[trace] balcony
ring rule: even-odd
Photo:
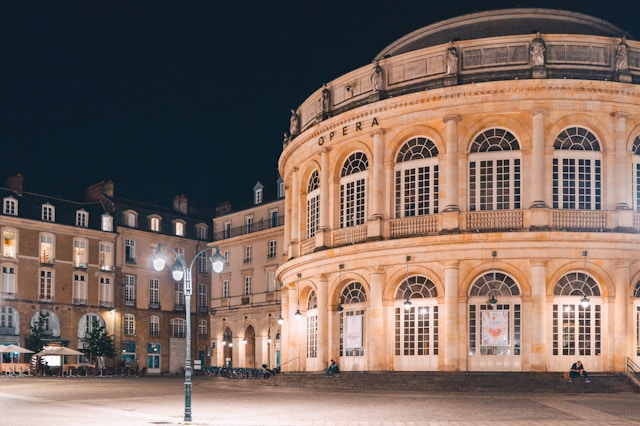
[[[284,224],[284,216],[278,216],[277,220],[265,219],[252,222],[251,226],[244,225],[214,233],[214,241],[222,240],[248,234],[258,232],[276,227],[283,226]]]
[[[73,300],[73,304],[76,305],[86,305],[87,303],[87,299],[85,298],[74,298]]]

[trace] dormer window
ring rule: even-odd
[[[284,182],[280,176],[277,181],[277,189],[278,187],[277,193],[277,197],[280,198],[284,198],[285,194],[285,187]]]
[[[204,224],[197,224],[196,227],[197,238],[202,240],[206,240],[207,239],[208,231],[208,226]]]
[[[113,218],[110,214],[106,213],[102,215],[101,220],[101,227],[102,231],[108,232],[112,232],[113,230]]]
[[[88,219],[89,215],[88,212],[83,209],[76,211],[76,226],[81,227],[88,227]]]
[[[253,189],[254,191],[254,203],[255,205],[260,204],[263,202],[263,192],[264,186],[260,183],[262,182],[257,182]]]
[[[176,221],[175,222],[175,235],[178,236],[184,236],[185,232],[184,233],[185,227],[185,223],[182,221],[178,221],[180,220]]]
[[[42,220],[45,221],[50,222],[54,222],[55,220],[55,207],[49,203],[46,203],[42,205]]]
[[[150,230],[154,232],[159,232],[160,230],[161,219],[157,216],[152,216],[149,218],[149,222]]]
[[[136,228],[137,226],[137,213],[134,211],[125,211],[123,214],[123,219],[125,226],[132,228]]]
[[[4,198],[3,205],[3,213],[6,215],[18,216],[18,200],[11,196],[9,197]]]

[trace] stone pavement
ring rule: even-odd
[[[555,425],[640,425],[640,395],[630,394],[452,393],[371,390],[367,391],[285,388],[267,385],[257,380],[239,380],[205,377],[193,377],[192,425],[295,426],[437,426],[490,425],[494,426]],[[0,378],[0,423],[4,426],[36,426],[171,425],[183,424],[184,400],[184,386],[182,377],[106,378],[78,378],[4,377]]]

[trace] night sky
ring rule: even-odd
[[[82,201],[86,187],[102,180],[114,180],[116,196],[169,206],[175,194],[187,194],[191,206],[211,208],[228,199],[236,209],[250,204],[254,183],[259,180],[272,192],[278,177],[277,164],[282,148],[282,134],[289,129],[289,112],[323,84],[347,72],[370,63],[379,51],[405,34],[438,21],[473,12],[510,7],[550,7],[586,13],[613,23],[640,38],[640,1],[455,1],[451,2],[413,1],[322,1],[232,0],[172,1],[62,0],[34,1],[0,1],[0,183],[15,173],[23,173],[26,191]]]

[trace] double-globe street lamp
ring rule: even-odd
[[[191,359],[191,323],[190,300],[192,292],[192,279],[191,272],[195,261],[204,253],[209,250],[215,250],[214,254],[209,258],[212,269],[215,273],[219,273],[223,270],[224,264],[224,258],[220,253],[218,247],[207,247],[197,252],[189,264],[182,253],[173,251],[175,258],[175,262],[171,267],[171,271],[173,279],[178,282],[184,279],[184,288],[186,319],[186,343],[185,366],[185,398],[184,421],[190,423],[192,419],[191,402],[191,391],[192,387],[191,378],[192,374]],[[155,270],[162,271],[167,263],[165,256],[161,253],[161,249],[166,246],[158,245],[158,248],[153,257],[153,265]]]

